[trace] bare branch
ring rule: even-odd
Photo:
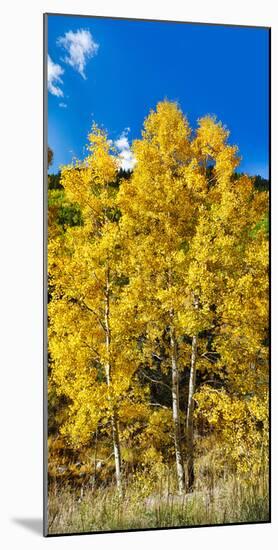
[[[211,363],[213,364],[217,361],[214,360],[218,358],[210,358],[209,356],[210,354],[217,355],[217,353],[215,352],[205,352],[199,356],[202,357],[206,359]]]
[[[165,387],[171,391],[171,387],[165,383],[161,381],[154,379],[150,377],[144,373],[142,373],[143,377],[150,381],[154,383],[159,384]]]
[[[82,344],[89,348],[90,350],[94,352],[97,358],[97,362],[101,363],[100,362],[100,356],[97,350],[85,341],[82,341]]]
[[[155,402],[156,403],[149,403],[150,406],[154,406],[159,407],[164,409],[169,410],[168,407],[165,406]]]
[[[96,311],[89,306],[88,305],[84,300],[81,300],[81,302],[88,310],[89,311],[94,314],[96,318],[100,324],[104,331],[106,331],[106,328],[104,324]]]

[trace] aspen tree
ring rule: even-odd
[[[213,167],[210,173],[206,195],[199,211],[199,217],[190,249],[191,257],[188,278],[188,283],[193,293],[196,312],[202,320],[196,333],[192,335],[192,351],[186,427],[187,431],[188,471],[188,488],[192,491],[194,480],[193,414],[196,373],[196,366],[201,354],[211,365],[211,371],[219,374],[223,377],[225,372],[230,384],[234,378],[240,386],[250,380],[250,371],[254,371],[254,363],[259,370],[266,367],[265,350],[262,345],[267,327],[267,288],[268,276],[267,239],[263,231],[254,231],[267,210],[267,194],[257,192],[250,178],[244,176],[238,179],[233,178],[238,163],[237,148],[230,146],[227,142],[229,132],[213,118],[206,117],[200,120],[192,148],[205,174],[209,162]],[[197,343],[198,333],[208,329],[213,340],[213,350],[198,354]],[[250,257],[254,258],[258,255],[256,268],[251,268]],[[255,391],[253,382],[248,391]],[[256,247],[258,254],[253,254]]]
[[[115,179],[117,170],[116,159],[111,155],[109,144],[103,131],[94,126],[89,137],[89,154],[85,161],[63,169],[61,182],[64,187],[67,198],[78,204],[81,210],[83,223],[80,227],[72,227],[49,244],[49,272],[53,293],[52,300],[49,306],[50,326],[49,348],[51,353],[53,378],[60,389],[71,401],[70,416],[65,431],[73,441],[87,441],[91,436],[95,427],[100,420],[111,426],[111,436],[113,444],[116,480],[119,493],[122,493],[120,436],[118,426],[117,397],[121,395],[126,385],[115,363],[115,349],[117,345],[113,340],[111,325],[116,322],[115,299],[118,289],[115,282],[117,278],[118,231],[116,222],[115,190],[111,184]],[[122,357],[120,352],[117,357],[119,366]]]
[[[180,357],[182,344],[180,340],[181,334],[177,328],[178,314],[183,305],[185,298],[184,273],[186,269],[186,257],[181,249],[185,240],[194,231],[194,208],[190,191],[186,185],[184,170],[190,171],[190,130],[187,122],[176,104],[165,101],[157,105],[157,109],[151,113],[145,122],[141,140],[135,142],[134,151],[137,162],[131,180],[122,184],[118,200],[122,212],[121,227],[125,235],[130,274],[130,283],[127,289],[127,301],[133,301],[137,317],[141,318],[141,329],[145,331],[145,348],[154,346],[156,341],[165,342],[167,349],[167,358],[164,362],[172,371],[172,407],[173,431],[178,489],[181,494],[185,488],[184,461],[181,439],[180,394],[179,382],[181,365]]]

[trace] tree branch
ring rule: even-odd
[[[165,383],[161,381],[154,379],[150,377],[144,373],[142,372],[143,377],[150,381],[154,383],[159,384],[165,387],[171,391],[171,387],[169,386]]]
[[[96,311],[89,306],[88,305],[84,300],[81,300],[81,302],[88,310],[89,311],[94,314],[96,318],[100,324],[104,331],[106,331],[106,328],[104,324],[100,318]]]
[[[168,407],[165,406],[158,403],[149,403],[150,406],[154,406],[163,408],[164,409],[169,410]]]

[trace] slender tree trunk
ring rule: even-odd
[[[187,410],[186,427],[187,456],[188,457],[187,464],[188,490],[190,493],[193,489],[195,479],[194,474],[194,424],[193,420],[194,406],[194,397],[196,382],[196,371],[197,349],[197,337],[195,334],[192,338],[191,359],[191,363],[189,383],[188,402]],[[194,298],[194,306],[197,310],[198,306],[198,301]]]
[[[188,459],[187,463],[188,481],[188,489],[190,492],[193,490],[194,480],[194,428],[193,424],[194,402],[194,397],[196,378],[196,365],[197,343],[197,337],[193,335],[192,342],[191,363],[189,384],[188,405],[187,410],[186,429],[187,451]]]
[[[107,356],[106,361],[105,367],[106,381],[108,386],[112,385],[111,384],[111,374],[110,351],[110,347],[111,335],[109,318],[110,312],[110,292],[109,271],[108,267],[106,278],[105,301],[105,329],[106,351]],[[112,432],[113,443],[114,457],[115,467],[116,481],[118,492],[121,497],[122,494],[122,487],[121,464],[121,460],[120,445],[119,436],[118,421],[116,412],[113,406],[112,408],[111,418]]]
[[[179,395],[179,377],[177,355],[177,343],[174,329],[171,326],[170,331],[171,357],[172,375],[172,415],[173,421],[174,441],[175,447],[176,465],[178,484],[179,493],[182,494],[185,489],[185,483],[184,466],[182,456],[181,441],[180,418]]]
[[[98,424],[97,426],[95,436],[95,444],[94,461],[94,473],[93,482],[93,486],[95,489],[96,481],[97,463],[97,457],[98,439]]]
[[[119,436],[118,423],[117,416],[115,412],[113,412],[111,421],[112,425],[113,438],[114,456],[115,463],[116,481],[118,492],[121,497],[122,495],[122,483],[121,464],[121,460],[120,445]]]

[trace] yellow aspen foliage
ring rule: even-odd
[[[109,433],[113,442],[117,485],[121,492],[121,463],[118,418],[128,415],[129,407],[133,407],[136,400],[136,391],[129,392],[131,380],[136,367],[133,358],[133,352],[129,351],[127,339],[121,339],[121,321],[119,317],[117,304],[121,290],[121,274],[119,230],[115,220],[117,216],[116,191],[113,185],[117,171],[117,161],[111,152],[105,133],[94,126],[89,137],[89,155],[84,162],[63,169],[61,181],[68,199],[79,203],[83,222],[79,227],[68,227],[65,233],[49,241],[49,273],[52,298],[48,308],[49,318],[49,349],[51,356],[51,377],[58,389],[70,402],[68,420],[62,429],[69,441],[77,445],[87,444],[99,424]]]
[[[265,454],[268,448],[268,434],[269,430],[268,417],[268,397],[266,392],[259,398],[256,396],[247,396],[244,400],[235,394],[230,394],[223,389],[217,390],[208,386],[203,386],[196,394],[195,398],[198,405],[194,415],[198,419],[206,420],[207,424],[217,435],[218,442],[221,446],[224,461],[234,467],[240,473],[244,473],[256,480],[264,466]]]
[[[213,116],[200,119],[195,136],[177,105],[163,101],[146,119],[141,139],[134,143],[134,151],[137,161],[131,180],[123,182],[117,199],[123,216],[120,221],[130,278],[123,296],[130,314],[136,319],[138,329],[145,332],[144,348],[147,356],[160,349],[164,350],[162,368],[170,368],[172,355],[170,334],[174,332],[174,344],[177,351],[176,366],[179,375],[191,365],[192,383],[188,390],[190,438],[192,447],[192,412],[194,401],[196,370],[209,372],[226,380],[235,391],[250,391],[250,383],[254,387],[256,375],[261,386],[267,384],[267,362],[265,340],[267,329],[267,309],[268,257],[267,238],[263,231],[258,229],[258,224],[267,211],[267,194],[257,192],[251,179],[246,176],[235,178],[234,173],[239,161],[236,148],[228,143],[229,132]],[[257,263],[252,270],[250,261]],[[201,335],[208,334],[210,342]],[[194,342],[194,356],[190,341]],[[186,406],[178,404],[178,411]],[[178,429],[174,437],[180,438]]]

